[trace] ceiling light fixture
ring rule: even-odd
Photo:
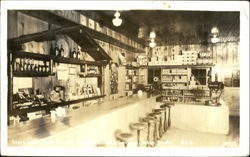
[[[214,36],[211,38],[211,42],[214,43],[215,43],[219,42],[219,38],[218,37],[219,31],[217,27],[213,27],[211,30],[211,34]]]
[[[213,27],[211,30],[211,33],[214,35],[218,35],[219,31],[217,27]]]
[[[153,48],[156,46],[156,43],[154,42],[150,42],[149,45],[152,49]]]
[[[122,23],[122,19],[118,18],[120,17],[120,15],[119,11],[116,11],[114,15],[115,17],[112,21],[114,26],[119,27]]]
[[[149,35],[149,41],[150,39],[149,47],[154,48],[156,45],[155,41],[156,35],[154,31],[151,31]]]
[[[215,36],[212,38],[211,37],[211,42],[215,44],[215,43],[219,42],[219,38]]]
[[[154,39],[156,36],[155,32],[152,31],[152,33],[151,31],[149,37],[152,39]]]

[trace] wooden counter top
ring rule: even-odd
[[[149,97],[144,93],[142,97],[135,96],[131,97],[126,97],[115,100],[108,100],[94,106],[86,107],[82,107],[76,110],[68,109],[65,117],[57,118],[55,122],[51,121],[50,115],[40,118],[24,122],[14,125],[8,127],[8,141],[9,145],[16,145],[16,141],[33,141],[43,139],[59,133],[68,129],[71,129],[80,125],[86,122],[89,122],[97,118],[105,115],[114,111],[116,111],[130,105],[132,105],[141,101],[156,99],[154,98],[157,96]]]

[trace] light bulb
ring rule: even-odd
[[[155,32],[150,32],[149,38],[150,36],[151,40],[153,37],[153,40],[156,36]]]
[[[118,17],[117,17],[112,20],[113,24],[113,25],[117,27],[121,25],[122,21],[123,20]]]
[[[211,30],[211,33],[214,34],[218,34],[219,32],[218,28],[217,27],[213,27]]]
[[[120,16],[120,15],[119,11],[115,11],[117,12],[113,15],[116,17],[112,20],[113,24],[113,25],[117,27],[121,25],[122,21],[123,20],[119,18]]]
[[[212,39],[211,37],[211,42],[214,43],[215,43],[219,42],[219,38],[215,37],[213,37]]]
[[[156,46],[156,43],[155,42],[151,42],[150,41],[149,46],[152,48]]]

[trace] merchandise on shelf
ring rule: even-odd
[[[15,58],[14,61],[13,68],[14,72],[48,72],[46,73],[50,72],[49,61],[37,60],[29,58]]]
[[[197,64],[201,65],[205,64],[204,65],[208,64],[212,64],[213,62],[211,52],[207,51],[200,51],[198,55],[199,57],[197,59]]]
[[[172,76],[164,75],[163,74],[161,81],[164,82],[172,82],[173,78]]]
[[[194,51],[182,51],[182,64],[185,65],[196,65],[197,62],[198,52]]]

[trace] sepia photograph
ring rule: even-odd
[[[3,1],[1,7],[1,155],[16,156],[92,155],[127,156],[133,155],[156,156],[249,156],[249,2],[245,1],[175,1],[123,1],[119,2],[105,1]]]

